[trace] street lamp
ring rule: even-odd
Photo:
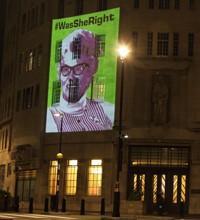
[[[119,53],[122,66],[121,67],[121,79],[120,92],[120,96],[119,115],[119,120],[118,137],[117,160],[117,166],[116,179],[114,193],[113,207],[113,211],[112,216],[115,217],[120,217],[120,194],[119,177],[119,173],[122,169],[122,154],[123,140],[124,136],[122,134],[122,121],[123,95],[123,90],[124,72],[124,62],[129,52],[129,51],[126,47],[122,47],[118,50],[118,54]]]
[[[56,113],[55,116],[60,117],[60,136],[59,147],[59,151],[56,156],[58,161],[57,176],[56,194],[56,201],[55,212],[58,212],[59,204],[59,195],[60,189],[59,191],[60,183],[60,171],[61,159],[63,158],[62,149],[62,135],[63,119],[63,113]]]

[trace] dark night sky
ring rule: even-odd
[[[1,75],[2,70],[2,66],[3,50],[3,44],[4,34],[4,30],[5,16],[6,0],[1,0],[0,18],[0,77]],[[1,82],[1,77],[0,80]]]

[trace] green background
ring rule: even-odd
[[[108,10],[90,14],[67,18],[57,19],[53,20],[52,25],[52,33],[51,46],[50,61],[49,74],[48,97],[48,106],[51,106],[52,98],[52,89],[53,81],[56,81],[58,79],[57,76],[58,70],[57,72],[58,63],[55,62],[56,44],[57,41],[60,41],[73,31],[77,29],[83,29],[92,31],[96,35],[106,34],[105,42],[106,46],[105,51],[105,55],[102,57],[98,57],[99,61],[98,70],[95,76],[101,75],[105,76],[105,87],[106,87],[104,99],[106,101],[115,104],[116,86],[117,61],[118,34],[119,30],[119,8],[114,9]],[[113,21],[106,21],[100,25],[94,24],[86,26],[81,26],[77,28],[60,29],[56,29],[55,27],[57,23],[62,22],[73,23],[77,19],[86,20],[90,17],[102,17],[105,15],[110,16],[110,13],[114,15]],[[90,93],[91,89],[88,87],[87,93],[87,97],[90,97]]]

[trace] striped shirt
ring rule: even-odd
[[[105,113],[102,106],[97,102],[93,100],[87,99],[86,102],[86,107],[83,113],[79,115],[74,115],[63,112],[62,111],[63,116],[63,120],[62,129],[63,132],[68,132],[89,131],[112,130],[112,123],[111,121]],[[57,127],[57,130],[60,131],[61,127],[60,121],[60,117],[56,117],[55,114],[60,112],[58,108],[56,108],[56,105],[49,109],[51,113],[55,123]]]

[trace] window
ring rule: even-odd
[[[58,161],[50,161],[49,172],[49,179],[48,181],[49,185],[48,189],[49,187],[49,194],[52,195],[56,195],[57,179],[57,173],[58,165]]]
[[[31,13],[32,12],[28,11],[28,18],[27,27],[27,31],[30,31],[31,17]]]
[[[44,24],[45,10],[45,5],[43,2],[40,6],[39,20],[39,24],[41,25]]]
[[[99,102],[103,102],[105,99],[105,87],[106,89],[105,82],[105,76],[95,76],[94,79],[93,85],[92,98],[98,101]]]
[[[25,70],[27,73],[28,69],[28,66],[29,62],[28,64],[29,59],[29,55],[28,57],[29,53],[27,52],[25,52],[25,64],[24,62],[25,66]]]
[[[189,148],[187,147],[158,147],[150,146],[148,147],[134,146],[130,148],[130,166],[167,166],[171,167],[175,166],[184,167],[188,167],[189,165]]]
[[[61,55],[62,45],[62,41],[60,40],[56,42],[56,46],[55,50],[56,48],[55,55],[55,61],[56,63],[60,61]]]
[[[7,117],[9,117],[11,113],[11,98],[9,97],[7,101]]]
[[[133,52],[135,56],[137,54],[137,50],[138,38],[138,33],[137,32],[133,32],[132,35],[133,48]]]
[[[102,160],[91,160],[90,163],[88,175],[88,195],[93,196],[99,196],[101,195],[102,187]]]
[[[189,0],[189,9],[191,10],[195,10],[195,0]]]
[[[60,102],[60,91],[61,85],[59,80],[53,82],[52,97],[52,105],[56,103]]]
[[[79,79],[73,79],[75,80],[70,80],[69,86],[70,88],[68,89],[72,92],[69,94],[69,103],[71,102],[73,103],[78,101],[79,89],[78,91],[79,85]]]
[[[10,177],[8,176],[12,174],[12,168],[11,163],[8,163],[7,168],[7,177]]]
[[[189,33],[188,36],[188,56],[191,57],[193,56],[194,44],[194,34],[193,33]]]
[[[22,107],[23,109],[27,109],[32,107],[33,90],[33,86],[31,87],[29,87],[23,90],[23,98]]]
[[[37,24],[38,20],[37,22],[38,11],[38,7],[35,8],[33,8],[30,12],[30,16],[29,14],[30,18],[30,28],[31,30],[35,28],[36,26],[37,28]]]
[[[33,68],[33,50],[31,50],[29,51],[28,64],[28,69],[30,72]]]
[[[153,33],[151,32],[148,33],[147,46],[147,55],[151,56],[152,55],[153,41]]]
[[[174,33],[173,38],[173,56],[178,56],[179,50],[179,34],[178,33]]]
[[[59,0],[58,3],[58,18],[63,18],[64,16],[64,9],[65,3],[64,5],[64,0]]]
[[[0,165],[0,188],[2,189],[4,184],[5,172],[5,165],[3,164],[4,165]]]
[[[96,48],[97,56],[99,56],[100,57],[105,55],[105,39],[106,35],[97,35],[96,38]]]
[[[39,45],[37,49],[37,67],[40,67],[42,63],[42,56],[43,50],[42,45]]]
[[[24,67],[25,59],[24,61],[25,56],[24,53],[21,53],[19,56],[19,74],[22,74],[24,71]]]
[[[154,0],[149,0],[149,9],[153,9],[154,7]]]
[[[168,48],[169,34],[167,33],[158,33],[157,44],[157,55],[162,56],[167,56],[168,54]]]
[[[17,91],[17,95],[16,106],[16,111],[18,112],[20,110],[21,102],[21,91],[19,91],[21,90]]]
[[[139,2],[140,4],[139,0],[134,0],[133,3],[133,7],[135,8],[139,8]]]
[[[22,34],[24,34],[26,30],[26,14],[23,14],[22,19],[21,33]]]
[[[78,165],[78,161],[76,160],[69,160],[68,163],[66,170],[66,194],[69,195],[74,195],[76,194],[77,184],[77,177]]]
[[[77,14],[79,15],[83,14],[83,0],[77,0]]]
[[[99,0],[98,7],[99,11],[106,10],[107,10],[107,0]]]
[[[7,128],[3,130],[1,130],[1,140],[0,138],[1,148],[2,150],[10,148],[9,147],[9,143],[10,145],[9,140],[9,131]]]
[[[32,51],[33,55],[32,54],[33,58],[32,69],[35,69],[36,67],[36,47],[34,47]]]
[[[19,200],[25,201],[29,201],[29,200],[32,196],[33,198],[35,186],[36,174],[36,170],[23,170],[25,171],[20,171],[18,175],[18,182],[17,184],[18,188],[17,193],[18,191]]]
[[[11,62],[10,67],[10,73],[9,82],[12,82],[13,80],[13,68],[14,70],[13,66],[13,62]]]
[[[8,129],[6,129],[5,132],[5,142],[4,149],[7,149],[8,141]]]
[[[170,0],[159,0],[159,9],[169,9],[170,7]]]
[[[174,5],[175,10],[176,9],[180,9],[180,0],[175,0]]]
[[[81,39],[79,38],[74,38],[73,42],[73,46],[74,50],[73,49],[72,59],[79,59],[81,56]]]
[[[35,87],[35,93],[34,102],[34,106],[37,107],[39,106],[39,102],[40,92],[40,86],[38,83]]]

